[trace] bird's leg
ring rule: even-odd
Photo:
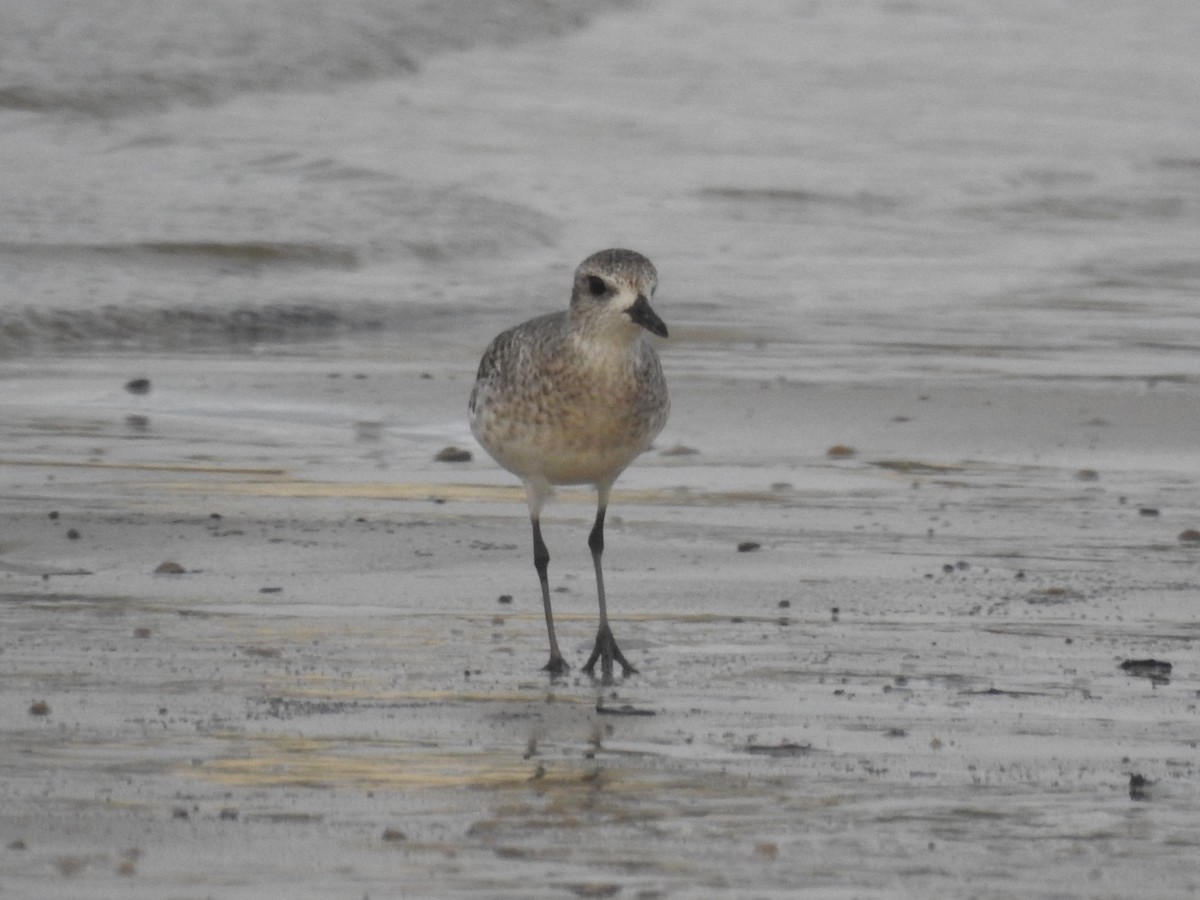
[[[601,561],[604,545],[603,530],[607,501],[607,491],[601,489],[596,519],[588,541],[593,559],[596,577],[599,609],[599,627],[594,648],[583,668],[588,674],[592,673],[597,659],[601,661],[601,677],[605,684],[611,683],[614,659],[621,664],[623,677],[637,672],[636,668],[626,660],[618,647],[608,622]]]
[[[550,659],[544,669],[554,675],[559,675],[565,672],[568,667],[560,651],[555,633],[548,582],[548,565],[550,556],[541,534],[539,518],[535,515],[531,517],[533,534],[534,564],[539,577],[550,647]]]

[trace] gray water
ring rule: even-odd
[[[200,4],[113,1],[5,4],[0,33],[0,354],[281,350],[320,342],[472,356],[501,323],[563,304],[571,267],[597,247],[636,246],[660,266],[662,312],[679,338],[668,351],[674,368],[825,380],[910,377],[1123,379],[1151,383],[1195,383],[1200,289],[1200,9],[1188,0],[1140,2],[766,2],[735,10],[717,2],[532,3],[224,2]]]

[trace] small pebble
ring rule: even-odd
[[[765,859],[772,860],[777,859],[779,850],[777,844],[770,842],[761,842],[755,845],[755,854]]]
[[[174,561],[164,561],[158,565],[154,571],[154,574],[163,575],[177,575],[185,573],[185,569],[178,563]]]
[[[442,462],[458,463],[471,461],[472,455],[470,451],[453,446],[447,446],[438,452],[434,457],[435,461]]]
[[[144,395],[149,393],[152,387],[150,379],[142,377],[130,380],[125,385],[125,390],[130,393],[136,395]]]
[[[41,717],[42,716],[47,716],[51,711],[49,705],[43,700],[36,701],[30,706],[29,711],[30,715]]]
[[[761,548],[761,544],[754,541],[745,541],[737,544],[737,551],[743,553],[756,551]]]
[[[66,532],[66,537],[70,540],[78,540],[80,537],[80,533],[76,528],[71,528]]]

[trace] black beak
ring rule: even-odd
[[[648,299],[643,294],[639,294],[633,305],[628,308],[627,313],[633,322],[660,337],[668,338],[668,331],[666,325],[650,306]]]

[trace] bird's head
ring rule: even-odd
[[[571,315],[580,316],[599,324],[632,324],[664,338],[668,335],[667,326],[649,304],[657,285],[657,271],[649,259],[637,252],[625,249],[607,249],[589,256],[576,268],[571,299]]]

